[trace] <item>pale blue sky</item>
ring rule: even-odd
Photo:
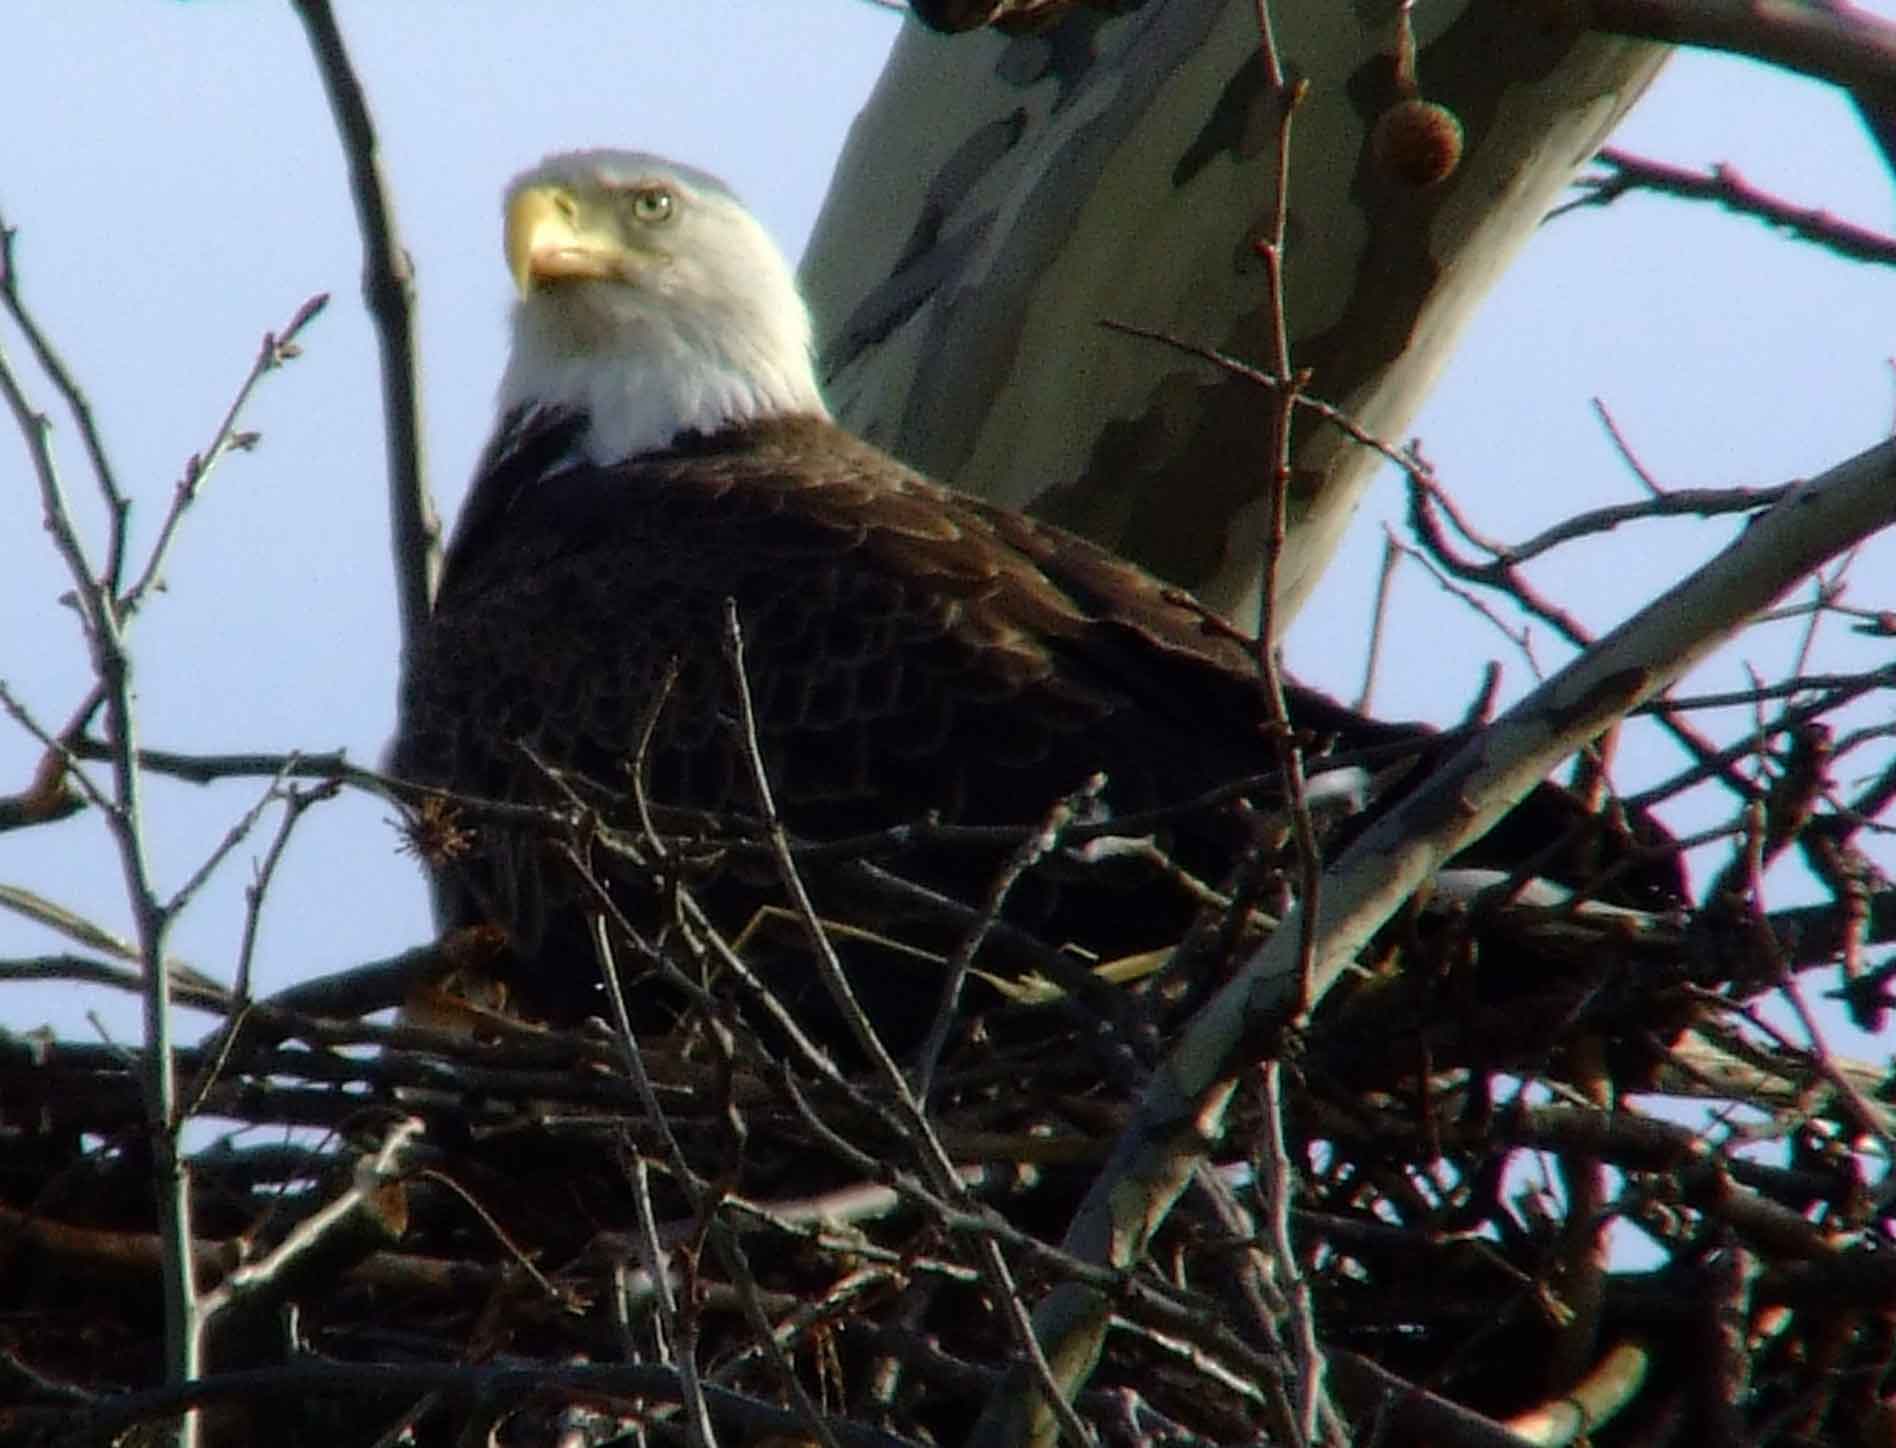
[[[30,302],[90,390],[147,544],[185,458],[205,443],[257,346],[311,292],[335,294],[296,365],[267,381],[247,419],[263,445],[225,463],[193,515],[135,641],[144,732],[150,745],[195,750],[338,748],[372,762],[391,728],[396,666],[374,349],[358,295],[359,245],[330,118],[288,7],[223,0],[14,0],[0,54],[0,197]],[[407,0],[338,6],[377,117],[405,237],[419,270],[431,479],[450,518],[489,422],[507,298],[495,197],[508,177],[550,150],[609,143],[668,153],[724,175],[793,253],[803,244],[846,130],[899,23],[863,0],[712,0],[544,5]],[[1886,433],[1896,408],[1896,274],[1784,246],[1754,226],[1703,210],[1638,200],[1549,227],[1495,296],[1416,429],[1449,482],[1496,534],[1518,537],[1585,503],[1632,495],[1586,404],[1603,395],[1657,474],[1673,485],[1770,483],[1838,461]],[[1731,160],[1755,183],[1879,228],[1893,227],[1890,183],[1840,96],[1733,60],[1687,56],[1666,75],[1617,142],[1686,165]],[[326,806],[302,827],[265,916],[258,989],[415,944],[428,930],[422,887],[377,804],[357,799]],[[84,689],[85,663],[21,450],[0,441],[0,674],[48,723],[60,721]],[[1388,712],[1452,718],[1499,640],[1477,635],[1415,574],[1404,576],[1379,706]],[[1291,665],[1312,681],[1353,693],[1383,517],[1399,517],[1399,489],[1383,481],[1290,648]],[[1593,622],[1616,620],[1729,534],[1682,523],[1539,569],[1536,578]],[[0,836],[0,877],[129,929],[113,860],[93,820]],[[150,824],[165,883],[173,887],[256,791],[155,786]],[[175,952],[222,977],[234,961],[243,887],[263,839],[235,859],[176,933]],[[0,986],[0,1026],[77,1025],[95,997]],[[0,792],[22,787],[36,750],[0,723]],[[49,934],[0,914],[0,956],[58,948]],[[84,519],[98,522],[81,456],[65,447],[66,481]],[[1746,646],[1767,673],[1782,664],[1782,636]],[[1741,682],[1729,659],[1711,669],[1705,687]],[[112,1029],[132,1033],[132,1012],[115,1004]]]

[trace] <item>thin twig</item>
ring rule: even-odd
[[[161,582],[163,568],[182,520],[220,462],[233,451],[247,451],[257,446],[258,434],[237,428],[243,411],[263,378],[301,354],[297,336],[327,307],[328,294],[315,294],[300,305],[280,333],[265,332],[256,356],[204,450],[188,459],[156,538],[138,577],[121,594],[119,608],[127,620],[138,611],[150,591]]]
[[[51,382],[72,415],[110,519],[108,554],[103,576],[108,587],[116,590],[122,573],[129,503],[118,483],[88,397],[42,329],[20,293],[15,247],[17,233],[0,215],[0,303],[26,338],[37,365]]]
[[[1353,706],[1358,712],[1367,714],[1371,712],[1395,573],[1403,551],[1385,527],[1384,546],[1372,606],[1372,626],[1366,651],[1362,685]]]
[[[915,1055],[915,1095],[925,1106],[930,1096],[935,1072],[957,1014],[960,997],[974,959],[999,918],[1010,891],[1025,873],[1058,848],[1062,835],[1076,816],[1097,802],[1107,783],[1105,776],[1096,774],[1075,792],[1055,804],[1036,830],[1016,847],[990,885],[977,923],[962,936],[946,967],[940,1000],[925,1040]]]
[[[1607,206],[1625,195],[1642,192],[1714,204],[1739,215],[1755,219],[1850,260],[1896,265],[1896,238],[1838,219],[1825,210],[1798,206],[1750,185],[1733,166],[1721,162],[1703,173],[1636,155],[1613,147],[1603,147],[1593,160],[1609,169],[1610,175],[1582,177],[1574,183],[1581,197],[1560,207],[1552,215],[1591,206]]]

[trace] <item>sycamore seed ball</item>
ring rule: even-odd
[[[1440,183],[1454,172],[1462,155],[1463,131],[1458,117],[1445,106],[1410,97],[1387,108],[1375,123],[1370,139],[1372,159],[1384,174],[1404,184],[1419,189]]]

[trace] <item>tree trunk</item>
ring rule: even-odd
[[[1114,16],[1080,8],[1041,33],[939,35],[910,20],[843,154],[804,261],[830,398],[847,424],[936,478],[1078,530],[1184,586],[1240,624],[1256,624],[1270,449],[1266,394],[1255,384],[1156,342],[1106,329],[1107,319],[1148,328],[1263,368],[1271,357],[1269,278],[1252,243],[1267,235],[1274,209],[1278,110],[1261,55],[1256,0],[1167,0]],[[1513,0],[1468,0],[1416,12],[1415,89],[1401,82],[1396,7],[1297,2],[1274,7],[1278,49],[1287,76],[1308,86],[1291,122],[1284,302],[1293,365],[1311,370],[1310,390],[1382,438],[1399,439],[1476,306],[1563,187],[1656,73],[1666,49],[1567,28],[1560,12]],[[1379,458],[1307,414],[1293,437],[1290,524],[1273,632],[1282,633],[1330,559]],[[1400,147],[1371,144],[1374,127],[1412,89],[1460,121],[1463,151],[1447,177],[1421,185]]]

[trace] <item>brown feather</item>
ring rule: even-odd
[[[602,799],[624,795],[639,726],[670,663],[680,670],[653,737],[649,798],[661,806],[754,814],[757,802],[732,728],[733,694],[722,650],[724,600],[734,598],[747,643],[747,674],[778,807],[793,834],[822,841],[934,816],[964,824],[1029,824],[1099,770],[1116,813],[1179,804],[1227,781],[1270,769],[1257,675],[1250,651],[1142,571],[1067,533],[939,488],[824,420],[789,417],[726,431],[607,468],[579,465],[545,473],[574,423],[540,420],[491,452],[452,546],[433,620],[408,661],[393,768],[408,778],[487,798],[545,800],[552,794],[521,749],[594,780]],[[531,844],[496,843],[447,889],[447,926],[498,915],[537,977],[590,980],[571,885],[551,879]],[[1059,930],[1106,924],[1094,948],[1125,953],[1175,939],[1184,915],[1179,900],[1094,901]],[[1423,730],[1365,720],[1300,688],[1291,695],[1294,719],[1357,746],[1417,739]],[[1185,833],[1199,865],[1229,863],[1244,835],[1228,814]],[[999,862],[909,862],[933,880],[976,889]],[[1582,812],[1571,797],[1549,789],[1533,830],[1553,835]],[[1021,910],[1044,922],[1058,889],[1023,890]]]

